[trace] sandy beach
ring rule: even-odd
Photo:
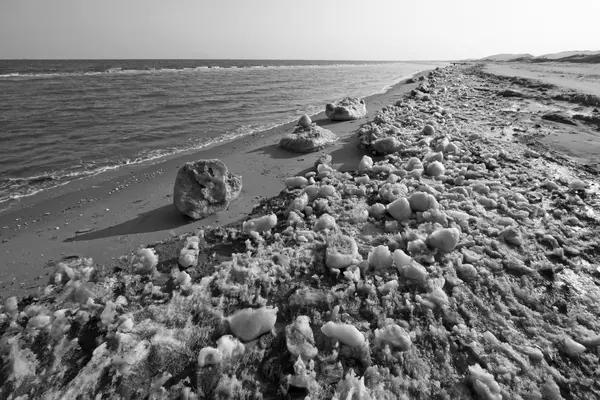
[[[298,156],[279,149],[275,144],[294,124],[157,164],[120,171],[108,179],[74,183],[65,194],[47,192],[48,200],[2,216],[2,253],[9,262],[2,295],[24,294],[43,287],[35,296],[6,299],[0,314],[1,349],[7,360],[0,376],[9,383],[0,388],[0,398],[63,398],[304,399],[489,399],[600,399],[597,368],[600,357],[600,307],[600,199],[596,97],[542,81],[494,73],[473,62],[425,72],[424,78],[367,99],[368,118],[331,124],[321,113],[312,119],[341,137],[339,143],[320,152]],[[180,216],[170,204],[174,175],[183,161],[217,157],[245,180],[242,195],[225,211],[193,223]],[[313,163],[323,153],[332,155],[333,165],[315,168]],[[63,258],[64,262],[43,268],[43,262]],[[125,258],[141,246],[149,247]]]
[[[127,167],[95,177],[76,181],[34,196],[22,199],[17,210],[0,212],[0,253],[2,257],[0,268],[0,294],[4,296],[32,293],[45,284],[53,268],[44,265],[73,255],[90,257],[99,264],[107,263],[140,247],[205,226],[224,225],[244,219],[260,199],[275,196],[284,188],[283,179],[309,169],[323,152],[306,154],[295,154],[279,149],[277,143],[284,134],[293,132],[294,122],[270,130],[191,153],[169,158],[159,163]],[[193,221],[180,214],[172,205],[173,185],[178,168],[185,162],[213,158],[221,159],[231,172],[242,175],[244,180],[242,195],[226,210],[199,221]],[[329,129],[340,137],[339,142],[323,151],[333,156],[334,165],[342,170],[353,169],[363,153],[357,148],[355,132],[365,120],[331,123],[322,112],[312,118],[316,123]],[[370,114],[395,101],[418,85],[400,83],[385,93],[366,98],[367,108]]]

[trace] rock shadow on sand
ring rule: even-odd
[[[78,235],[65,239],[64,242],[71,242],[86,241],[117,236],[153,232],[174,229],[194,222],[194,220],[180,213],[172,204],[169,204],[141,214],[137,217],[131,220],[107,228]]]

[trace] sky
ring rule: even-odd
[[[451,60],[482,57],[498,53],[529,53],[537,55],[568,50],[600,50],[600,0],[506,0],[500,1],[478,0],[160,0],[0,0],[0,59],[146,59],[169,58],[256,59],[393,60]]]

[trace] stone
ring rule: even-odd
[[[227,209],[231,201],[238,197],[242,188],[242,177],[229,172],[223,162],[217,159],[201,160],[184,164],[179,170],[174,185],[173,203],[179,211],[193,219],[201,219],[214,213]]]
[[[347,97],[336,103],[327,103],[325,112],[327,117],[332,121],[341,121],[354,120],[365,117],[367,113],[365,101],[359,98]]]
[[[305,114],[299,119],[298,124],[298,125],[305,129],[309,129],[312,124],[312,121],[310,117],[306,114]]]
[[[307,128],[303,128],[302,126],[298,126],[293,133],[285,135],[279,142],[279,146],[284,149],[294,152],[303,153],[307,153],[317,151],[336,142],[340,138],[329,130],[323,128],[316,125],[311,125]]]

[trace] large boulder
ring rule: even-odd
[[[180,212],[194,219],[200,219],[219,211],[225,210],[229,205],[239,194],[242,188],[242,177],[230,173],[222,161],[215,159],[209,160],[200,160],[193,163],[186,163],[179,169],[174,186],[173,203]]]
[[[311,124],[306,127],[299,125],[296,127],[293,133],[285,135],[279,142],[280,147],[293,152],[305,153],[317,151],[328,145],[336,142],[340,138],[332,132],[316,125],[317,124]]]
[[[327,117],[328,118],[333,121],[342,121],[353,120],[365,117],[367,113],[365,101],[358,98],[347,97],[336,103],[327,103],[325,112]]]

